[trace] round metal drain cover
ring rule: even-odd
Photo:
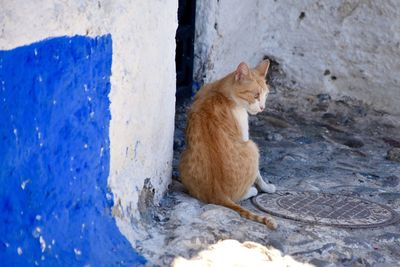
[[[354,228],[368,228],[388,225],[397,222],[400,218],[396,212],[387,206],[379,204],[356,197],[333,194],[316,192],[279,191],[274,194],[262,194],[253,198],[253,202],[257,208],[270,214],[285,218],[304,222],[343,227]]]

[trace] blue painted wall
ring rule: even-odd
[[[112,40],[110,35],[93,38],[79,36],[54,38],[7,51],[0,51],[0,266],[7,266],[116,266],[128,266],[137,265],[145,262],[144,258],[138,255],[119,231],[110,213],[112,205],[112,196],[107,187],[110,160],[109,139],[110,104],[109,99],[112,52]]]

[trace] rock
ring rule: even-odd
[[[400,162],[400,148],[397,148],[395,147],[388,150],[386,159],[390,160],[391,161]]]
[[[356,174],[357,177],[361,177],[371,180],[378,180],[380,177],[377,175],[372,173],[360,172]]]
[[[324,254],[323,253],[335,248],[337,246],[336,243],[326,243],[328,244],[324,244],[322,247],[314,249],[303,251],[296,252],[291,254],[292,256],[305,255],[316,253],[322,255],[320,254]]]
[[[275,116],[270,116],[266,115],[268,116],[264,116],[264,120],[268,122],[270,124],[275,127],[282,128],[286,128],[290,127],[289,123],[284,120],[283,118],[279,118]]]
[[[257,120],[252,123],[250,121],[251,125],[257,126],[255,127],[264,126],[265,125],[265,121],[261,120]]]
[[[294,141],[299,144],[309,144],[313,143],[313,139],[309,137],[302,136],[297,138]]]
[[[352,119],[352,118],[347,115],[340,113],[333,114],[331,113],[324,113],[321,118],[328,122],[329,124],[336,125],[348,125],[355,120]]]
[[[339,134],[332,136],[325,138],[327,137],[323,137],[329,141],[339,144],[344,145],[351,148],[359,148],[363,146],[365,146],[364,145],[363,141],[358,138],[353,137],[348,135],[342,134]]]
[[[400,242],[400,234],[398,233],[392,233],[388,232],[386,233],[385,233],[376,237],[375,240],[380,243],[381,242],[389,242],[391,243],[396,242]]]
[[[250,125],[256,125],[258,123],[259,119],[255,116],[249,116],[248,119]]]
[[[270,141],[279,141],[283,140],[283,136],[281,134],[277,133],[268,133],[266,137],[267,140]]]
[[[370,196],[379,191],[378,190],[377,188],[376,188],[364,186],[354,186],[352,190],[354,190],[354,192],[364,194],[369,194]]]
[[[338,141],[345,145],[352,148],[359,148],[365,145],[364,144],[360,139],[348,137],[340,140]]]
[[[294,161],[303,162],[307,162],[308,158],[310,158],[306,154],[299,152],[296,153],[289,153],[285,155],[280,159],[283,161]]]
[[[390,175],[392,176],[385,177],[382,182],[382,186],[387,187],[396,187],[400,182],[400,178],[394,175]]]
[[[221,206],[210,204],[206,204],[208,205],[203,206],[201,216],[200,214],[200,219],[209,222],[217,224],[220,223],[226,224],[234,220],[235,219],[239,219],[240,215],[236,212],[228,208]]]
[[[317,96],[317,100],[318,99],[320,103],[326,103],[330,101],[331,100],[331,96],[329,94],[323,93],[322,94],[318,94]]]
[[[354,256],[351,258],[344,258],[339,260],[341,264],[340,266],[362,267],[370,267],[371,265],[365,258],[359,257],[354,257]]]
[[[331,265],[333,264],[328,261],[322,260],[315,258],[314,259],[313,258],[310,262],[308,262],[316,267],[324,267],[333,266]]]
[[[320,117],[323,119],[335,119],[336,117],[336,115],[331,113],[325,113]]]
[[[387,137],[383,137],[382,140],[387,144],[393,147],[395,147],[400,148],[400,142],[394,139]]]
[[[312,109],[313,112],[326,112],[328,109],[328,104],[322,103],[323,104],[318,104],[314,107]]]
[[[198,217],[199,213],[199,206],[200,206],[197,200],[187,197],[186,197],[184,201],[175,206],[173,211],[172,212],[170,217],[175,219],[182,223],[188,223],[192,222],[194,218]]]
[[[329,188],[330,191],[346,195],[355,196],[360,196],[360,194],[365,195],[369,194],[370,195],[376,194],[379,191],[377,190],[379,189],[365,186],[356,186],[348,185],[344,186],[341,185],[337,186],[336,186]]]
[[[354,114],[360,117],[365,117],[368,113],[367,108],[365,106],[361,105],[358,105],[353,107],[353,113],[356,113]]]
[[[269,246],[271,246],[275,248],[276,249],[277,249],[283,253],[286,253],[286,250],[283,244],[279,241],[275,239],[272,239],[270,238],[267,244]]]
[[[171,191],[178,192],[183,192],[188,194],[188,192],[184,185],[180,182],[174,179],[173,179],[170,185],[169,184],[169,188]]]
[[[371,245],[366,241],[360,239],[356,237],[345,237],[343,241],[345,245],[354,249],[360,249],[358,248],[365,249],[371,249]]]
[[[373,262],[378,263],[384,263],[385,261],[385,256],[380,253],[379,253],[375,251],[372,251],[367,254],[369,258],[371,258]],[[373,265],[376,266],[376,264]]]
[[[175,169],[174,169],[172,173],[172,178],[178,180],[180,179],[179,175],[179,171]]]
[[[178,128],[175,129],[174,137],[174,141],[173,146],[174,150],[181,149],[184,145],[184,134],[182,130]]]
[[[400,127],[400,117],[395,115],[385,114],[382,115],[384,116],[380,116],[379,119],[379,123],[387,127],[392,128]]]

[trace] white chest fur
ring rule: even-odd
[[[237,107],[233,109],[233,114],[238,124],[242,134],[243,140],[244,141],[248,141],[249,139],[249,133],[248,114],[245,108],[244,108]]]

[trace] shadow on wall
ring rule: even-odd
[[[125,238],[119,231],[110,212],[113,203],[112,196],[107,187],[110,157],[109,148],[109,127],[110,115],[108,94],[110,90],[110,81],[112,57],[112,43],[111,34],[93,39],[79,36],[54,38],[7,51],[0,51],[0,112],[1,116],[0,133],[0,257],[3,266],[31,266],[39,264],[43,266],[129,266],[143,264],[146,260],[137,254]]]

